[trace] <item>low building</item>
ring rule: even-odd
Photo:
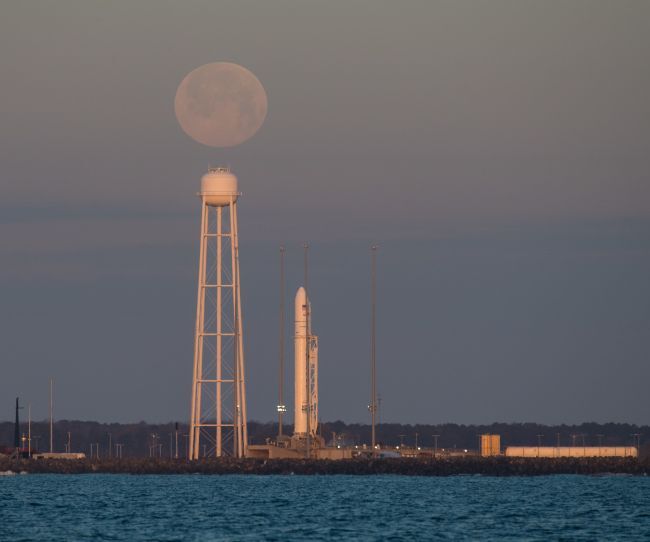
[[[506,457],[549,458],[564,458],[571,457],[575,458],[586,457],[637,457],[638,453],[637,448],[632,446],[627,447],[619,446],[582,446],[560,447],[528,446],[508,446],[505,451]]]
[[[85,459],[86,457],[85,453],[69,453],[43,452],[41,453],[36,453],[32,454],[32,458],[37,459],[63,459],[70,460]]]

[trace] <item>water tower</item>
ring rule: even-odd
[[[189,458],[194,459],[206,456],[219,457],[225,454],[243,458],[247,452],[246,402],[238,246],[237,202],[239,195],[237,178],[229,168],[211,168],[201,179],[201,226],[198,285],[189,445]]]

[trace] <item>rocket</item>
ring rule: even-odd
[[[308,432],[312,435],[316,435],[318,420],[318,337],[311,335],[311,306],[304,287],[299,287],[295,297],[294,311],[295,316],[294,325],[294,437],[306,437]],[[309,363],[309,372],[306,370]]]

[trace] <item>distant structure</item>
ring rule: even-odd
[[[198,286],[189,441],[189,458],[196,460],[200,455],[218,457],[225,455],[244,458],[247,454],[247,424],[239,261],[237,203],[239,195],[237,177],[227,168],[212,168],[201,178],[201,223]]]
[[[575,458],[586,457],[638,457],[638,451],[636,447],[631,446],[627,447],[621,446],[580,446],[552,447],[532,446],[512,447],[506,447],[505,454],[507,457],[546,458],[562,458],[571,457]]]

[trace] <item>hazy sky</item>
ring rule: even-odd
[[[0,419],[10,419],[15,395],[32,402],[35,418],[45,418],[49,375],[57,379],[57,417],[122,421],[187,420],[189,413],[199,222],[198,182],[208,165],[229,164],[241,179],[240,230],[249,418],[276,419],[278,245],[287,243],[288,307],[302,277],[302,242],[310,241],[313,325],[320,338],[321,411],[323,419],[369,420],[369,243],[379,241],[378,374],[382,420],[407,422],[620,421],[647,423],[650,359],[650,1],[595,1],[247,2],[79,1],[37,2],[3,1],[0,19],[0,398]],[[172,104],[178,83],[195,67],[216,60],[239,63],[254,72],[268,91],[267,122],[252,140],[234,149],[214,150],[192,141],[177,125]],[[287,365],[292,373],[293,351],[289,347]]]

